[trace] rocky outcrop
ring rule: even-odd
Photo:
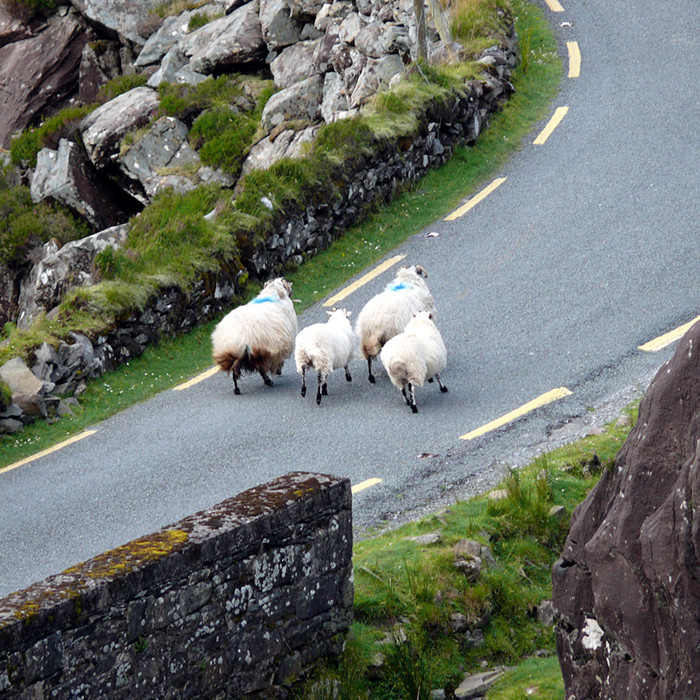
[[[0,147],[8,147],[11,134],[26,127],[39,115],[53,112],[68,104],[71,99],[77,97],[79,70],[83,49],[91,35],[83,19],[75,11],[53,15],[40,30],[37,26],[30,34],[14,33],[19,38],[0,47]]]
[[[152,15],[158,6],[162,5],[162,0],[71,0],[73,4],[86,19],[104,33],[115,38],[120,38],[123,43],[129,42],[136,45],[141,46],[145,43],[144,26],[148,25]]]
[[[595,488],[573,514],[571,529],[562,554],[553,569],[553,600],[557,621],[557,643],[567,697],[594,699],[643,698],[647,700],[697,697],[700,684],[700,543],[700,521],[693,512],[700,496],[700,324],[695,324],[680,342],[672,359],[658,371],[640,405],[638,419],[610,470],[605,472]]]

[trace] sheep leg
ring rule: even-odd
[[[406,392],[406,386],[405,386],[401,388],[401,392],[404,402],[406,405],[410,405],[408,396]]]
[[[237,381],[240,376],[240,359],[237,359],[232,366],[231,371],[234,387],[234,395],[240,395],[240,390]]]
[[[317,405],[320,405],[322,395],[327,395],[327,390],[325,382],[320,371],[318,371],[317,376],[317,390],[316,401]]]
[[[436,374],[435,377],[438,383],[441,392],[444,393],[448,392],[448,391],[447,387],[443,384],[439,376],[439,374]]]
[[[304,397],[306,396],[306,366],[302,366],[302,379],[301,396]]]
[[[345,366],[345,377],[347,382],[351,382],[352,380],[352,378],[349,371],[347,366]]]
[[[274,384],[273,383],[265,371],[261,369],[258,370],[264,382],[267,386],[271,386]]]
[[[415,402],[414,389],[413,383],[409,382],[408,384],[409,404],[413,413],[419,413]]]
[[[372,373],[372,357],[368,357],[367,359],[368,367],[368,379],[370,383],[375,383],[376,379]]]

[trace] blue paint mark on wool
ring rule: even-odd
[[[387,291],[397,291],[408,290],[413,289],[413,285],[403,282],[391,282],[387,287]]]
[[[257,297],[253,299],[250,303],[255,304],[257,304],[269,302],[273,302],[278,303],[279,299],[275,297],[265,296],[267,297]]]

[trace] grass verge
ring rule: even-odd
[[[364,223],[351,229],[330,248],[307,261],[297,271],[287,274],[294,285],[294,296],[302,300],[298,312],[313,304],[365,267],[376,262],[404,240],[453,208],[499,168],[539,120],[546,116],[562,75],[561,62],[556,53],[556,42],[540,10],[535,6],[517,0],[513,5],[518,36],[528,38],[522,63],[513,76],[516,91],[502,111],[495,116],[474,147],[457,149],[453,158],[443,167],[430,173],[388,205],[372,213]],[[65,417],[53,426],[42,422],[27,427],[22,434],[0,436],[0,468],[51,446],[130,405],[177,384],[211,365],[209,335],[215,323],[211,322],[180,338],[162,342],[159,346],[150,348],[139,358],[91,383],[73,417]]]
[[[538,605],[551,598],[551,567],[560,554],[568,530],[571,513],[593,487],[603,470],[613,468],[615,458],[637,416],[636,405],[624,412],[625,419],[609,424],[602,435],[592,435],[542,456],[523,469],[511,472],[495,492],[457,503],[440,512],[377,537],[354,543],[355,620],[340,662],[325,667],[300,690],[296,697],[314,700],[326,697],[401,700],[431,698],[433,689],[444,689],[448,699],[466,675],[505,666],[509,669],[487,696],[493,699],[530,697],[549,700],[563,699],[563,684],[555,652],[554,629],[538,619]],[[458,552],[466,539],[481,545],[481,569],[476,577],[468,577],[454,562],[470,558]],[[440,539],[428,545],[411,538],[429,534]],[[563,505],[565,514],[552,508]]]

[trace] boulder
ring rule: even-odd
[[[557,623],[557,645],[567,698],[677,698],[696,697],[700,681],[700,572],[700,521],[694,517],[694,504],[700,502],[700,340],[700,324],[695,324],[682,338],[672,359],[658,371],[640,405],[638,420],[616,458],[614,468],[604,471],[596,487],[575,511],[563,552],[553,569],[553,602]]]
[[[21,358],[17,357],[10,360],[0,367],[0,377],[9,387],[14,397],[20,395],[35,395],[44,393],[45,383],[36,377]]]
[[[178,74],[184,66],[188,64],[189,60],[177,45],[170,48],[163,58],[158,69],[150,77],[147,82],[147,86],[156,89],[162,82],[172,83],[176,83]]]
[[[147,31],[144,29],[151,23],[156,9],[163,4],[161,0],[72,0],[73,6],[92,24],[98,27],[105,34],[114,38],[119,38],[123,44],[127,41],[138,46],[145,45]]]
[[[20,284],[17,323],[19,328],[26,329],[40,313],[47,312],[59,304],[66,292],[75,287],[94,284],[93,264],[96,254],[109,246],[120,247],[126,239],[128,226],[124,224],[109,228],[80,240],[70,242],[59,248],[53,240],[43,246],[43,255]]]
[[[120,95],[98,108],[81,121],[80,130],[88,156],[96,167],[102,168],[118,155],[119,145],[122,138],[128,131],[137,129],[147,124],[159,103],[157,92],[147,87],[138,87]]]
[[[88,221],[95,231],[124,222],[129,217],[130,210],[119,205],[114,186],[108,181],[103,179],[86,156],[83,150],[75,143],[66,139],[61,139],[57,150],[45,148],[40,151],[37,157],[37,165],[33,172],[30,188],[31,197],[34,202],[48,200],[60,203]]]
[[[321,72],[315,64],[314,58],[321,39],[297,43],[284,49],[270,64],[270,69],[277,87],[284,88],[311,76]]]
[[[260,0],[260,9],[259,14],[263,38],[269,50],[273,51],[294,44],[300,40],[304,23],[292,17],[290,6],[294,4],[286,0]]]
[[[79,70],[79,98],[82,103],[88,104],[94,102],[100,87],[109,80],[122,74],[120,51],[121,46],[118,42],[106,40],[101,40],[87,43],[83,49]]]
[[[7,148],[12,134],[30,124],[40,115],[48,115],[69,103],[70,99],[77,97],[79,68],[83,49],[90,35],[85,24],[75,12],[62,17],[55,15],[49,19],[45,28],[36,35],[7,44],[0,48],[0,147]]]
[[[323,97],[323,76],[315,75],[307,79],[296,83],[274,94],[267,102],[263,111],[261,120],[264,130],[268,132],[285,121],[299,119],[312,121],[317,120],[320,115],[320,110]]]
[[[186,11],[179,15],[166,18],[160,28],[150,36],[140,51],[135,62],[137,66],[142,67],[159,63],[167,52],[189,33],[189,24],[196,11]]]
[[[133,192],[134,196],[146,203],[153,198],[161,188],[170,186],[182,191],[195,188],[196,183],[180,175],[166,175],[162,173],[163,169],[199,164],[199,156],[189,145],[187,138],[188,130],[184,123],[173,117],[160,118],[149,131],[131,146],[127,152],[119,160],[120,168],[131,180],[139,183],[139,190]]]
[[[399,75],[404,71],[404,65],[400,56],[396,54],[389,54],[378,59],[368,58],[351,94],[349,100],[350,107],[357,107],[367,102],[367,100],[382,89],[386,89],[394,76]]]
[[[252,1],[234,10],[231,14],[209,23],[187,35],[179,45],[184,54],[190,58],[190,66],[192,70],[199,73],[208,74],[240,64],[256,63],[264,59],[267,52],[262,33],[257,0]]]
[[[310,127],[300,131],[284,130],[273,138],[269,136],[257,143],[251,150],[242,167],[241,176],[253,170],[260,169],[266,169],[282,158],[296,158],[300,156],[303,144],[313,142],[317,131],[319,127]]]
[[[361,28],[354,40],[356,48],[368,57],[379,58],[391,53],[400,53],[406,55],[410,55],[410,43],[407,29],[401,26],[380,22],[372,22]]]
[[[321,108],[321,113],[322,117],[326,123],[330,123],[351,116],[354,112],[347,111],[349,107],[344,85],[342,78],[335,72],[331,71],[325,74],[323,89],[323,98]]]

